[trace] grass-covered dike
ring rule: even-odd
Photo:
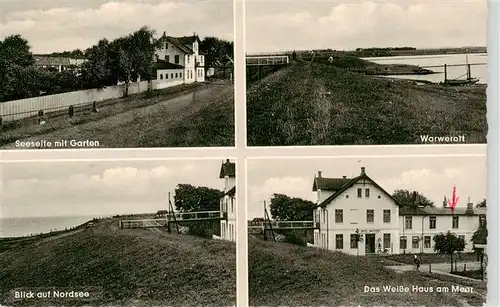
[[[461,284],[461,280],[441,279],[425,272],[413,272],[398,273],[385,267],[383,262],[378,257],[352,256],[337,252],[332,252],[310,247],[303,247],[285,243],[274,243],[253,238],[249,238],[249,302],[251,306],[409,306],[482,306],[487,283]],[[474,287],[478,293],[439,293],[435,290],[439,287],[453,287],[451,286]],[[403,290],[408,288],[410,292],[387,292],[383,290],[391,288],[393,290]],[[365,291],[368,286],[373,291]],[[421,292],[413,292],[414,288]],[[378,288],[379,292],[374,291]]]
[[[30,245],[9,249],[0,254],[0,305],[15,306],[189,306],[227,306],[234,305],[236,301],[236,260],[234,243],[171,233],[158,229],[153,230],[137,229],[119,229],[117,220],[109,219],[101,221],[93,227],[69,236],[41,240]],[[11,293],[15,289],[26,291],[35,289],[48,290],[90,292],[90,298],[29,299],[23,300],[15,299]]]
[[[340,67],[342,63],[334,65],[323,63],[298,61],[253,83],[247,91],[247,133],[249,146],[335,145],[406,144],[421,144],[421,135],[442,136],[452,136],[465,135],[465,143],[485,143],[487,131],[486,110],[486,85],[480,85],[461,87],[445,87],[438,84],[418,84],[414,81],[373,76],[356,73]],[[356,67],[364,63],[358,61],[348,67]]]

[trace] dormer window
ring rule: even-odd
[[[195,42],[193,44],[193,50],[194,52],[198,52],[198,44],[199,43]]]
[[[166,49],[164,50],[168,49],[168,43],[164,43],[163,49]]]

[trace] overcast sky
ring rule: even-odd
[[[167,209],[166,193],[172,192],[172,201],[176,184],[191,184],[197,186],[203,186],[223,190],[225,182],[219,178],[220,166],[224,159],[213,159],[209,160],[179,160],[157,161],[113,162],[48,162],[26,163],[5,163],[0,165],[2,173],[0,184],[1,190],[1,217],[75,216],[84,215],[92,215],[103,216],[112,214],[129,213],[154,212]]]
[[[427,0],[411,1],[406,0],[350,1],[269,1],[247,0],[246,9],[246,47],[248,53],[329,48],[339,50],[373,47],[386,47],[409,46],[420,48],[476,46],[485,46],[487,39],[487,0],[449,0],[431,1]]]
[[[459,157],[455,158],[441,157],[402,158],[392,157],[390,158],[380,158],[360,159],[356,158],[326,159],[270,159],[248,160],[247,164],[248,180],[248,219],[263,216],[263,201],[266,200],[269,209],[270,199],[273,193],[285,194],[291,197],[298,197],[316,202],[316,195],[312,190],[313,180],[318,171],[322,171],[322,177],[350,177],[359,176],[361,166],[366,167],[366,173],[383,188],[390,193],[397,189],[405,189],[418,191],[441,207],[444,196],[451,197],[453,186],[457,187],[457,193],[460,198],[458,207],[465,207],[469,196],[472,202],[477,203],[486,197],[486,157]]]
[[[99,39],[104,37],[111,39],[126,35],[145,25],[149,26],[160,35],[165,31],[172,36],[181,36],[190,35],[196,32],[202,38],[206,36],[214,36],[228,40],[234,41],[233,18],[233,5],[232,0],[223,0],[211,1],[207,0],[135,1],[104,1],[100,0],[78,1],[10,1],[0,0],[0,39],[12,34],[20,34],[28,40],[34,53],[40,53],[61,52],[66,50],[85,49],[97,43]]]

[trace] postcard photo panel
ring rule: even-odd
[[[8,149],[109,148],[180,147],[231,147],[235,146],[233,61],[234,57],[233,4],[232,0],[212,1],[165,0],[151,1],[113,1],[103,0],[82,2],[38,1],[28,3],[8,0],[0,4],[3,17],[0,35],[0,55],[3,85],[0,91],[0,148]]]
[[[251,306],[463,306],[483,306],[487,299],[488,259],[486,213],[486,157],[479,155],[455,157],[403,156],[353,157],[313,158],[263,158],[247,159],[248,187],[247,210],[248,226],[249,301]]]
[[[236,304],[236,222],[235,159],[217,159],[127,160],[114,161],[108,160],[23,162],[13,161],[0,164],[1,169],[0,270],[0,306],[232,306]]]
[[[399,144],[457,144],[486,143],[487,126],[486,115],[487,55],[487,1],[407,1],[403,0],[389,1],[366,0],[360,1],[276,1],[268,2],[249,0],[246,4],[246,56],[247,104],[247,130],[249,146],[374,145]]]

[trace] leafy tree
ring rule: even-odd
[[[487,244],[487,240],[488,234],[486,218],[483,219],[485,220],[480,220],[480,223],[477,230],[473,233],[471,240],[474,244]],[[481,273],[484,274],[484,249],[482,248],[476,248],[474,245],[474,250],[476,254],[479,258],[480,262]]]
[[[289,221],[300,221],[313,220],[313,211],[316,207],[315,203],[299,198],[291,198],[283,194],[274,194],[271,200],[270,208],[271,214],[274,218],[278,220]]]
[[[408,190],[401,189],[394,191],[395,192],[391,195],[402,204],[404,205],[413,206],[417,205],[420,206],[425,206],[434,207],[434,202],[431,201],[427,198],[418,192],[414,191],[415,192],[411,192]]]
[[[200,43],[200,51],[205,54],[205,67],[214,67],[220,64],[223,66],[224,70],[234,57],[234,46],[233,42],[222,40],[218,38],[214,37],[205,37]]]
[[[486,208],[486,199],[484,199],[475,206],[478,207]]]
[[[295,60],[297,59],[297,54],[295,50],[294,50],[292,54],[292,60],[296,61]]]
[[[2,85],[0,88],[0,101],[4,101],[29,97],[33,94],[38,94],[36,88],[32,88],[32,80],[34,76],[30,74],[32,66],[35,62],[33,54],[31,53],[28,41],[19,35],[11,35],[0,41],[0,81]]]
[[[206,187],[197,187],[187,184],[179,184],[176,188],[174,198],[176,209],[182,212],[211,211],[215,211],[220,210],[220,200],[224,193],[219,190]]]
[[[446,255],[450,255],[451,265],[451,272],[453,272],[453,257],[454,253],[459,251],[463,251],[465,247],[465,241],[449,231],[445,234],[442,233],[435,235],[433,239],[435,243],[434,250],[440,254]]]
[[[27,67],[33,65],[35,62],[35,58],[31,52],[31,48],[27,40],[20,35],[16,34],[17,35],[11,35],[7,37],[2,41],[0,41],[0,62],[5,62],[3,63],[18,65],[22,67]]]
[[[103,88],[106,86],[116,85],[117,81],[117,78],[113,76],[113,72],[111,68],[112,61],[110,59],[111,54],[110,49],[110,43],[107,39],[103,38],[95,45],[85,51],[88,60],[82,64],[82,69],[81,78],[85,88]],[[116,56],[112,59],[116,60]]]
[[[84,59],[85,57],[85,52],[79,49],[76,49],[71,51],[55,52],[54,52],[48,55],[50,56],[53,56],[70,58],[77,59]]]

